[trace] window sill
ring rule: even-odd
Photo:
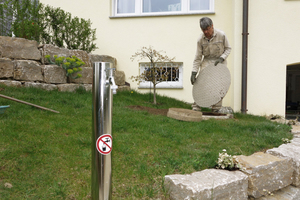
[[[179,16],[196,15],[200,15],[215,14],[215,12],[209,11],[207,12],[200,12],[184,13],[172,13],[164,14],[166,13],[160,14],[150,14],[134,15],[136,14],[130,15],[123,15],[113,16],[109,16],[110,19],[127,18],[132,18],[149,17],[160,17],[175,16]]]

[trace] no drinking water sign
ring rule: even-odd
[[[96,143],[96,147],[99,153],[101,153],[103,155],[108,155],[112,150],[112,136],[108,134],[103,134],[105,135],[101,135],[97,140]]]

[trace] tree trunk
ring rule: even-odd
[[[156,83],[153,88],[153,102],[156,106],[157,103],[156,100]]]

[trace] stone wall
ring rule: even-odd
[[[128,85],[125,82],[125,72],[117,70],[117,62],[115,58],[105,55],[88,54],[87,52],[79,50],[71,50],[46,44],[44,45],[39,45],[36,41],[28,40],[22,38],[8,37],[0,36],[0,83],[14,86],[37,87],[49,90],[57,89],[60,91],[73,91],[80,86],[82,86],[87,90],[91,90],[93,78],[93,70],[92,66],[94,62],[109,62],[113,63],[113,67],[116,68],[115,75],[115,83],[119,86],[119,90],[126,89],[130,89]],[[75,55],[85,63],[81,70],[82,77],[77,79],[67,79],[65,70],[63,68],[56,65],[52,65],[45,59],[45,55],[49,55],[53,58],[53,55],[68,57]]]
[[[201,200],[226,200],[230,199],[235,200],[245,200],[249,199],[268,200],[300,200],[300,133],[294,134],[294,139],[289,144],[283,144],[277,148],[267,150],[266,153],[260,152],[255,153],[249,156],[238,156],[239,162],[243,167],[242,170],[235,171],[231,171],[219,169],[209,169],[186,175],[177,174],[165,176],[165,185],[170,195],[170,199],[175,200],[190,200],[194,199]]]

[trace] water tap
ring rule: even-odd
[[[110,69],[110,74],[109,81],[110,79],[110,84],[112,84],[111,87],[112,91],[113,89],[113,94],[116,94],[117,92],[118,87],[115,83],[114,76],[113,77],[114,68]]]

